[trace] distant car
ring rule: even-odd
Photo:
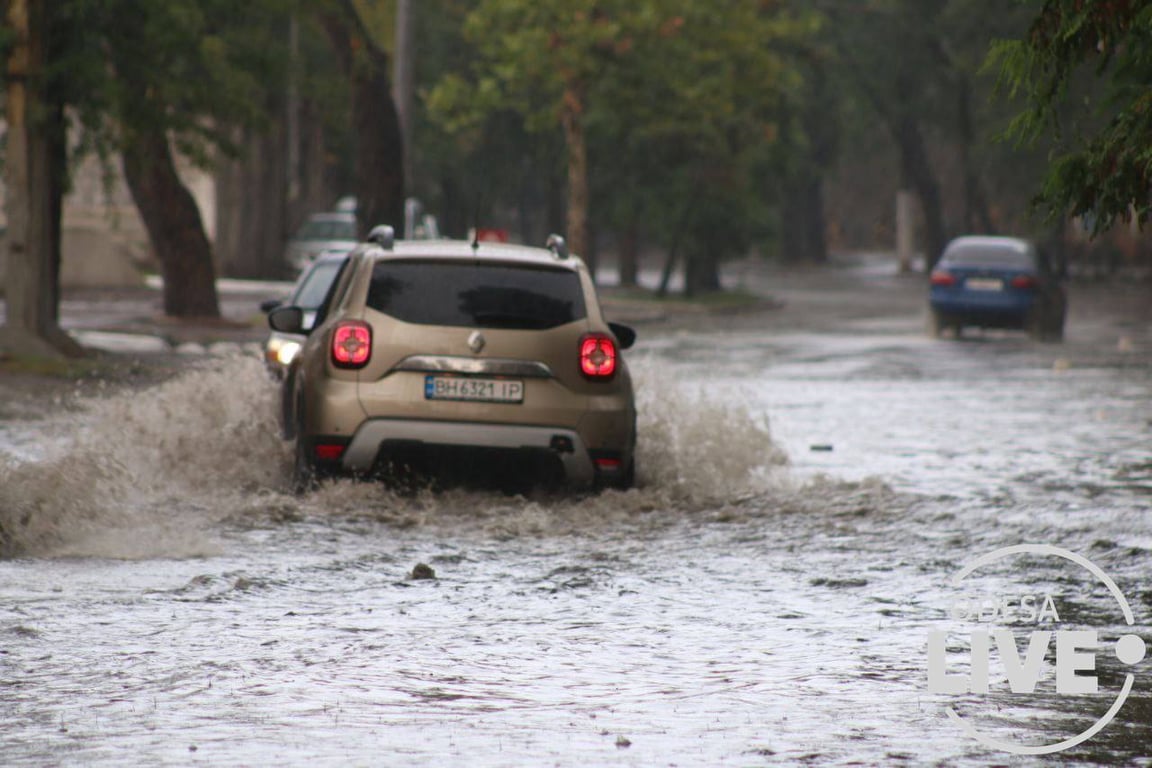
[[[327,251],[350,251],[358,244],[356,214],[345,210],[312,214],[288,242],[285,253],[285,261],[293,270],[302,271],[321,253]]]
[[[580,258],[569,255],[560,237],[549,238],[550,248],[446,240],[394,241],[391,228],[379,227],[344,263],[311,331],[305,329],[305,310],[297,306],[280,307],[268,315],[275,332],[308,336],[285,376],[285,434],[295,441],[295,476],[298,489],[308,488],[317,478],[335,475],[381,476],[406,483],[405,478],[452,478],[516,489],[538,485],[627,488],[633,483],[636,414],[631,377],[621,353],[636,340],[633,329],[604,320],[591,276]]]
[[[313,326],[317,310],[321,305],[348,254],[344,251],[328,251],[320,254],[299,276],[287,301],[272,300],[260,305],[266,313],[284,305],[300,307],[303,312],[302,333],[284,333],[273,330],[266,341],[264,357],[269,370],[281,379],[306,339],[306,334]]]
[[[930,332],[937,336],[950,327],[959,336],[965,327],[1023,329],[1036,339],[1057,341],[1063,338],[1067,304],[1062,273],[1032,241],[1018,238],[985,236],[964,236],[950,242],[930,276]]]

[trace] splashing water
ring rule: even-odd
[[[275,392],[258,360],[237,355],[191,370],[151,389],[127,391],[82,403],[81,411],[65,417],[74,423],[74,439],[48,448],[48,455],[36,462],[0,458],[0,548],[12,553],[141,557],[158,555],[189,556],[214,549],[203,522],[223,518],[239,496],[255,490],[282,487],[286,458],[275,428]]]
[[[678,505],[698,506],[763,491],[782,477],[774,471],[789,464],[787,455],[772,441],[766,415],[754,411],[747,398],[729,395],[723,403],[711,398],[698,387],[674,384],[676,378],[656,365],[646,364],[638,367],[636,382],[639,418],[637,457],[641,486],[664,489]]]
[[[157,386],[82,402],[80,412],[70,415],[74,435],[34,462],[0,458],[0,547],[10,554],[107,556],[125,558],[202,555],[217,551],[213,533],[222,520],[267,517],[337,516],[366,517],[401,527],[449,524],[499,537],[564,533],[662,511],[674,516],[761,494],[786,482],[787,457],[772,441],[765,417],[730,395],[723,403],[685,386],[644,360],[636,368],[639,419],[638,488],[627,492],[608,492],[592,497],[547,496],[529,499],[466,491],[401,495],[378,483],[334,482],[300,499],[288,495],[291,446],[279,439],[277,420],[278,391],[256,359],[238,355],[205,363]]]

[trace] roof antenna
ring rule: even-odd
[[[556,258],[563,260],[569,257],[569,251],[565,239],[560,235],[553,233],[548,236],[545,246],[552,251]]]
[[[479,240],[480,230],[479,226],[480,198],[480,190],[477,188],[475,199],[473,217],[472,240],[471,247],[475,258],[479,247]]]

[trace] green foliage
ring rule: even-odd
[[[1092,221],[1096,235],[1115,222],[1134,216],[1142,226],[1152,214],[1152,78],[1152,4],[1095,0],[1046,0],[1023,38],[996,42],[989,57],[990,66],[999,70],[1001,88],[1011,95],[1026,98],[1026,108],[1011,124],[1010,135],[1025,144],[1052,135],[1056,143],[1038,203],[1052,215],[1084,215]]]
[[[131,0],[60,0],[51,5],[49,88],[55,99],[69,106],[82,128],[82,146],[106,154],[131,137],[134,128],[150,126],[170,132],[182,154],[207,167],[214,149],[234,150],[234,130],[241,126],[263,126],[269,119],[267,105],[269,86],[283,81],[287,68],[286,22],[294,0],[253,0],[240,4],[224,0],[170,0],[142,3]]]
[[[817,29],[814,15],[792,12],[786,3],[730,1],[703,3],[683,0],[481,0],[467,16],[464,35],[475,55],[469,67],[445,74],[428,95],[428,108],[439,127],[475,147],[494,118],[510,112],[520,116],[525,128],[538,134],[555,134],[566,91],[583,97],[577,108],[588,135],[594,205],[601,221],[618,225],[641,219],[658,241],[684,240],[687,247],[716,253],[743,250],[764,216],[765,186],[757,175],[779,138],[784,91],[801,87],[789,52]]]

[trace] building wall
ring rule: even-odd
[[[146,232],[116,162],[108,178],[96,159],[90,158],[74,171],[72,189],[65,199],[63,213],[61,283],[64,288],[99,287],[125,287],[141,285],[146,274],[159,271],[151,250]],[[215,186],[212,175],[180,162],[179,173],[198,204],[208,237],[212,240],[215,234],[216,210]],[[6,250],[6,245],[0,247],[0,284],[4,282]],[[0,196],[6,200],[6,191],[0,178]],[[1,215],[0,221],[6,226],[6,215]]]

